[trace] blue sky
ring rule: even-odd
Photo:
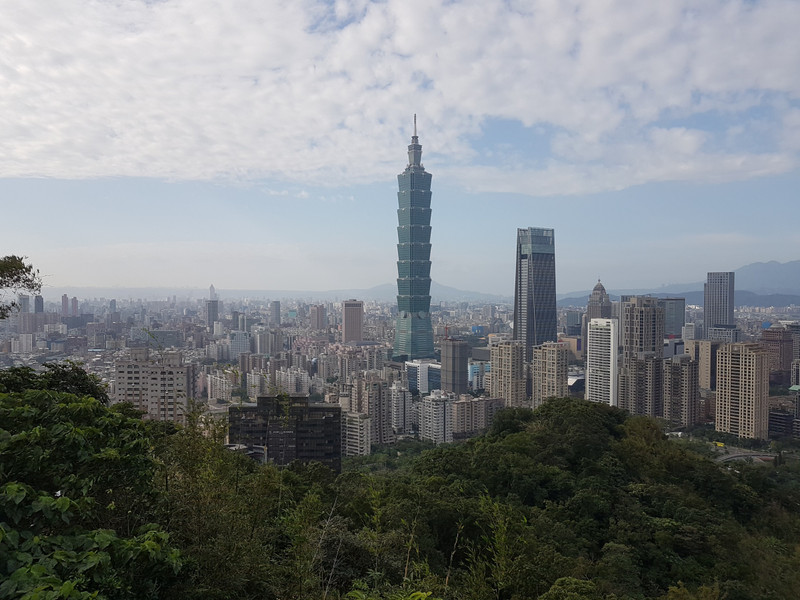
[[[396,176],[405,166],[413,113],[417,113],[425,166],[433,173],[433,278],[446,286],[511,294],[516,227],[555,227],[558,292],[589,289],[599,276],[610,290],[702,280],[708,270],[731,270],[755,261],[800,259],[800,233],[795,225],[800,185],[800,42],[800,2],[675,1],[662,4],[608,1],[473,2],[390,0],[383,2],[220,2],[204,0],[166,0],[162,2],[33,2],[8,4],[0,27],[0,142],[1,254],[24,254],[39,267],[55,294],[59,286],[150,286],[312,290],[371,287],[395,278]]]

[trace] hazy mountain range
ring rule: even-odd
[[[747,265],[735,270],[736,304],[751,306],[785,306],[791,304],[800,304],[800,260],[783,263],[773,261]],[[295,298],[304,299],[309,302],[322,301],[338,301],[353,298],[370,301],[390,302],[396,299],[396,283],[388,283],[364,289],[344,289],[323,291],[222,289],[218,291],[223,301],[226,297],[235,298],[284,299]],[[53,295],[44,290],[48,300],[57,301],[62,293],[83,298],[132,298],[155,299],[176,296],[180,299],[199,299],[208,297],[208,288],[134,288],[66,287],[53,290]],[[703,305],[703,281],[690,283],[665,285],[658,288],[620,289],[606,288],[612,299],[617,299],[622,294],[649,294],[662,297],[669,296],[685,297],[687,304]],[[461,290],[439,284],[433,280],[431,288],[432,302],[480,302],[501,304],[513,302],[513,296]],[[559,306],[585,306],[591,290],[586,290],[557,295]]]
[[[785,306],[793,304],[800,304],[800,260],[782,263],[776,261],[752,263],[735,270],[735,302],[737,306]],[[687,304],[703,305],[703,295],[704,281],[690,283],[665,285],[655,289],[606,289],[610,296],[616,301],[621,294],[648,294],[660,297],[685,297]],[[557,295],[559,306],[585,306],[592,290]]]
[[[347,289],[312,291],[304,290],[263,290],[241,289],[217,289],[218,295],[223,301],[227,298],[251,298],[276,300],[287,299],[302,299],[308,302],[340,301],[352,298],[368,301],[391,302],[396,300],[397,288],[396,283],[387,283],[370,288],[362,289]],[[60,287],[43,290],[43,294],[48,301],[60,301],[61,294],[65,293],[71,297],[88,298],[145,299],[154,300],[170,298],[174,295],[179,300],[208,298],[209,288],[94,287]],[[480,302],[501,304],[513,302],[513,297],[472,291],[466,291],[442,285],[432,280],[431,291],[432,303],[460,301]]]

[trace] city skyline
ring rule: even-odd
[[[793,209],[800,182],[800,85],[798,81],[800,6],[792,3],[726,2],[649,4],[535,3],[527,11],[510,3],[433,2],[411,9],[406,2],[300,2],[282,6],[235,6],[172,0],[158,3],[63,4],[44,12],[36,2],[9,7],[0,26],[4,119],[0,123],[0,195],[3,199],[5,253],[23,254],[42,271],[45,286],[206,287],[211,280],[222,289],[313,290],[371,287],[388,283],[394,262],[394,178],[413,114],[418,113],[429,169],[437,173],[432,279],[450,287],[511,296],[513,288],[513,234],[531,223],[559,231],[558,293],[586,290],[599,278],[611,289],[643,288],[703,279],[706,272],[731,271],[752,262],[797,260],[800,235],[784,215]]]

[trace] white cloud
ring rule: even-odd
[[[716,0],[652,3],[565,0],[528,3],[429,0],[349,1],[222,2],[210,0],[168,0],[160,2],[63,1],[6,3],[0,32],[0,176],[83,178],[110,176],[143,176],[173,179],[282,179],[289,182],[335,186],[386,179],[402,162],[412,113],[418,113],[428,165],[462,177],[471,188],[532,194],[577,193],[620,188],[651,181],[744,178],[796,168],[799,148],[783,130],[795,131],[800,82],[796,70],[800,60],[800,3],[778,0],[761,3]],[[481,162],[475,147],[485,122],[495,117],[520,122],[520,135],[535,135],[535,125],[548,124],[557,131],[546,168],[522,155],[512,170]],[[722,114],[731,130],[760,131],[762,146],[757,152],[747,145],[749,135],[714,136],[703,129],[703,117]],[[695,119],[693,125],[669,123],[671,119]]]

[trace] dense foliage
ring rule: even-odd
[[[36,371],[28,366],[8,368],[0,371],[0,392],[23,392],[27,390],[45,390],[65,392],[82,396],[92,397],[104,404],[109,402],[107,390],[105,385],[98,376],[86,372],[81,363],[66,360],[61,362],[45,363],[41,371]]]
[[[109,409],[93,399],[50,391],[0,393],[0,579],[0,597],[87,597],[96,591],[100,598],[268,598],[524,599],[560,600],[646,598],[745,600],[794,598],[800,582],[800,474],[796,465],[723,467],[664,437],[655,421],[628,416],[614,408],[573,400],[552,400],[535,412],[516,410],[503,412],[488,435],[463,444],[430,448],[412,443],[352,462],[339,477],[319,465],[296,465],[282,470],[257,464],[219,445],[219,431],[195,415],[183,429],[137,420],[124,409]],[[53,594],[28,595],[36,589]]]
[[[0,256],[0,320],[8,317],[14,309],[19,307],[15,294],[23,292],[30,293],[38,293],[41,288],[41,279],[38,271],[29,263],[25,263],[26,258],[14,255]]]

